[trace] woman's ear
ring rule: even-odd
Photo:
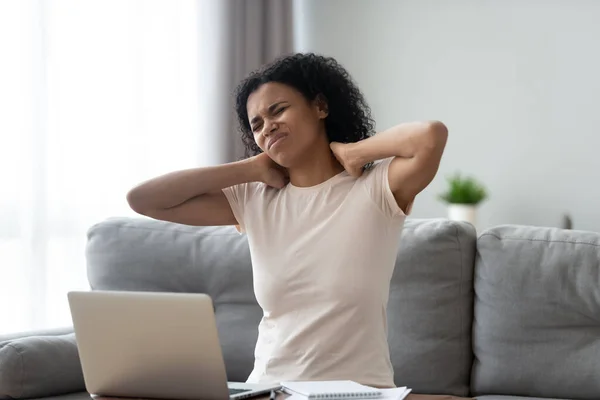
[[[328,115],[329,114],[329,110],[327,100],[324,95],[320,94],[318,95],[317,95],[314,102],[316,107],[318,117],[321,119],[325,119]]]

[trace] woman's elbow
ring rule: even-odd
[[[427,126],[426,133],[428,146],[426,147],[437,149],[443,149],[446,144],[448,136],[448,128],[443,122],[439,121],[428,121]]]

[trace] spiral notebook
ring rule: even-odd
[[[290,394],[295,394],[303,396],[308,399],[313,400],[358,399],[377,399],[382,397],[383,391],[365,386],[353,381],[337,380],[339,381],[289,381],[280,383],[284,391]]]

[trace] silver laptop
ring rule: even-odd
[[[276,385],[263,385],[227,382],[225,365],[218,336],[212,300],[208,295],[200,294],[103,291],[76,291],[67,293],[87,391],[96,396],[142,398],[212,400],[239,399],[265,394],[281,387]]]

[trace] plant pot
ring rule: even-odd
[[[448,219],[456,221],[464,221],[469,223],[475,227],[476,221],[476,206],[469,204],[448,204]]]

